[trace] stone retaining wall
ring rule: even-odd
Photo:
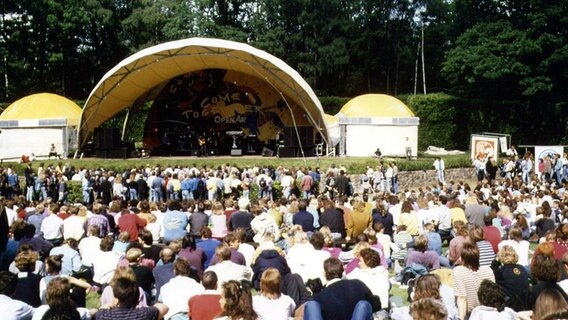
[[[402,171],[398,173],[399,183],[399,190],[410,189],[415,189],[419,187],[431,186],[438,183],[437,175],[435,170],[422,170],[418,171]],[[475,173],[473,168],[456,168],[454,169],[449,169],[445,170],[445,174],[446,182],[452,181],[464,181],[469,182],[476,181]],[[360,185],[360,175],[352,175],[350,176],[354,189],[356,192],[361,190]]]

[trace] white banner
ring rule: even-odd
[[[499,137],[500,146],[501,150],[501,153],[505,153],[508,149],[507,137]]]
[[[548,156],[553,160],[554,158],[554,154],[558,154],[562,156],[564,152],[564,147],[562,146],[535,146],[534,155],[534,159],[535,165],[534,163],[535,172],[540,172],[539,167],[539,165],[540,159],[544,159],[547,155]]]

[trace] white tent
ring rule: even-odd
[[[339,145],[339,155],[352,156],[372,156],[379,147],[383,155],[394,156],[406,156],[406,151],[409,147],[412,157],[417,156],[419,118],[403,103],[394,97],[382,94],[367,94],[354,98],[345,104],[336,116],[339,121],[340,140]]]
[[[24,155],[29,156],[33,153],[36,157],[47,157],[50,151],[51,144],[54,144],[58,154],[66,156],[71,149],[77,149],[77,129],[81,112],[81,108],[71,100],[58,95],[47,93],[40,93],[31,95],[18,100],[10,105],[0,116],[0,160],[19,160]]]

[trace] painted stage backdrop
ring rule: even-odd
[[[170,80],[158,95],[154,101],[146,121],[144,140],[145,146],[151,148],[166,147],[181,150],[195,148],[195,144],[204,139],[213,144],[232,144],[232,138],[225,133],[233,131],[242,131],[244,137],[253,136],[261,142],[273,141],[284,126],[293,126],[291,113],[283,98],[268,82],[240,72],[215,69],[208,69],[182,75]],[[309,125],[303,109],[295,105],[291,105],[297,126]],[[291,102],[286,96],[286,101]]]

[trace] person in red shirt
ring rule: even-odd
[[[221,296],[217,290],[217,286],[218,278],[214,271],[206,271],[203,275],[202,284],[206,290],[203,294],[193,296],[188,300],[189,313],[190,319],[210,320],[214,319],[220,315],[222,311],[220,301]]]
[[[120,232],[126,231],[129,235],[129,241],[132,242],[138,241],[138,230],[145,227],[147,223],[145,219],[140,218],[138,215],[130,213],[129,209],[122,209],[121,216],[118,222]]]
[[[502,240],[500,230],[495,226],[493,224],[492,220],[493,220],[491,216],[486,216],[485,215],[484,220],[485,225],[483,229],[484,233],[484,239],[489,242],[490,242],[492,246],[495,253],[498,253],[499,249],[498,250],[498,245],[501,241]]]

